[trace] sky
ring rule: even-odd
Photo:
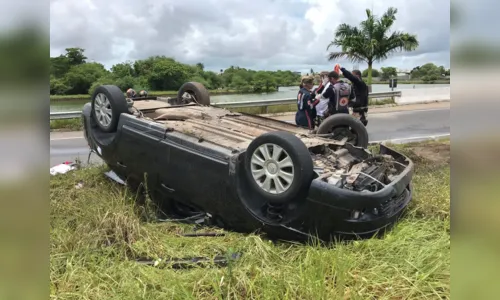
[[[164,55],[188,64],[203,63],[206,69],[216,71],[227,68],[231,65],[258,70],[289,70],[302,72],[331,70],[336,62],[348,68],[356,67],[353,63],[343,60],[332,62],[327,59],[327,46],[332,41],[336,27],[342,23],[357,25],[366,17],[366,8],[373,9],[376,15],[381,15],[391,6],[398,9],[393,30],[402,31],[417,35],[420,45],[416,51],[405,53],[396,53],[384,61],[375,63],[374,67],[392,66],[402,70],[410,70],[414,67],[430,62],[450,68],[450,26],[449,22],[450,0],[386,0],[382,1],[358,0],[354,2],[334,0],[132,0],[50,0],[50,55],[55,56],[65,53],[64,49],[70,47],[84,47],[88,61],[100,62],[108,68],[117,63],[146,58],[153,55]],[[365,70],[367,65],[359,62],[358,67]]]

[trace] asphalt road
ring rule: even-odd
[[[414,141],[431,137],[438,137],[450,134],[450,108],[440,108],[438,109],[419,110],[370,114],[368,119],[369,121],[367,128],[369,133],[370,142],[376,142],[390,140],[397,142]],[[62,132],[58,133],[51,133],[50,138],[50,165],[53,166],[61,163],[65,161],[75,161],[76,157],[86,164],[89,151],[82,132]],[[90,163],[100,163],[100,159],[92,153]],[[287,122],[292,122],[293,116]]]

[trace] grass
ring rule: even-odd
[[[50,130],[53,131],[79,131],[83,130],[83,126],[81,118],[76,118],[74,119],[68,119],[50,120]]]
[[[50,180],[50,238],[51,242],[50,267],[50,294],[53,299],[423,299],[441,299],[450,297],[450,193],[449,142],[443,141],[393,146],[415,159],[416,171],[413,182],[415,196],[407,215],[384,238],[344,243],[329,247],[270,242],[257,235],[246,235],[229,232],[223,237],[183,237],[178,234],[192,231],[192,225],[148,222],[152,215],[151,205],[134,205],[134,195],[123,187],[110,181],[103,176],[104,167],[93,167],[54,177]],[[225,267],[198,267],[182,270],[141,265],[131,260],[138,257],[164,258],[225,255],[234,252],[243,252],[241,258]],[[78,182],[83,183],[83,188],[74,188]],[[206,227],[206,231],[223,231]]]
[[[297,104],[285,104],[283,105],[264,106],[254,107],[249,107],[231,108],[231,111],[246,113],[251,114],[276,114],[280,113],[293,112],[297,110]],[[83,130],[80,118],[76,119],[58,120],[50,120],[50,131],[78,131]],[[386,105],[395,104],[394,98],[387,98],[383,99],[369,99],[369,105]]]

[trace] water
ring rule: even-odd
[[[220,103],[242,101],[280,99],[295,98],[299,87],[280,87],[278,92],[258,94],[247,94],[225,95],[216,95],[211,97],[211,103]],[[90,101],[90,96],[88,100],[72,100],[68,101],[52,102],[50,106],[50,112],[63,111],[74,111],[81,110],[85,103]],[[445,87],[450,85],[448,84],[398,84],[398,86],[395,90],[400,90],[418,88],[426,88]],[[383,92],[392,91],[388,84],[372,84],[372,92]]]

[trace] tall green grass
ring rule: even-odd
[[[82,119],[80,118],[76,118],[72,119],[64,119],[50,120],[50,129],[51,131],[55,130],[60,131],[79,131],[83,130],[83,126]]]
[[[449,165],[447,160],[436,162],[416,155],[413,151],[417,147],[435,147],[443,142],[394,146],[414,158],[417,165],[413,183],[414,199],[407,215],[383,238],[341,243],[327,247],[286,243],[273,243],[260,236],[252,234],[247,235],[228,232],[222,237],[181,237],[181,233],[193,231],[193,226],[173,223],[151,223],[153,211],[149,201],[141,205],[134,201],[135,195],[123,187],[110,181],[103,175],[104,167],[93,167],[53,177],[50,182],[50,251],[50,291],[52,299],[328,299],[437,299],[450,298],[450,262]],[[167,266],[157,267],[140,265],[133,259],[145,256],[156,258],[227,255],[236,252],[244,253],[241,258],[222,268],[210,267],[175,270]],[[203,231],[223,231],[220,229],[204,228]],[[83,183],[83,189],[74,187],[79,182]]]

